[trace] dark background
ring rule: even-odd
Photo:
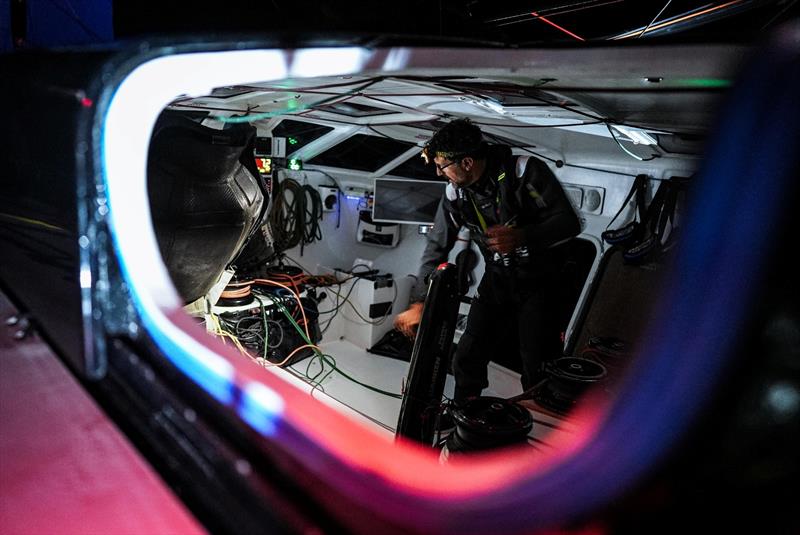
[[[797,0],[503,0],[408,0],[399,2],[361,1],[232,0],[215,4],[180,1],[142,2],[99,0],[0,0],[0,51],[61,46],[88,45],[163,35],[246,33],[289,36],[325,33],[417,36],[521,44],[575,44],[582,40],[599,41],[631,31],[683,16],[685,22],[645,34],[642,38],[684,42],[695,41],[749,42],[759,38],[765,30],[800,14]],[[534,11],[550,22],[533,17]]]

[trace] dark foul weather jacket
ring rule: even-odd
[[[580,233],[580,224],[573,208],[556,178],[544,162],[534,157],[512,155],[510,147],[503,145],[491,145],[488,150],[486,167],[482,176],[476,183],[464,188],[448,184],[435,218],[435,222],[422,257],[422,263],[411,297],[412,302],[424,301],[429,276],[438,265],[446,261],[462,226],[468,227],[483,256],[488,270],[498,269],[510,275],[530,278],[543,268],[547,260],[547,249]],[[490,250],[486,244],[486,230],[495,225],[512,225],[524,232],[524,244],[511,253],[503,256]]]

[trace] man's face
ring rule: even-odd
[[[438,156],[434,158],[434,163],[436,167],[437,176],[443,176],[451,183],[456,186],[465,187],[471,184],[476,180],[472,172],[472,158],[467,157],[460,160],[451,160]]]

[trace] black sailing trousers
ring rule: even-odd
[[[453,370],[456,384],[454,401],[458,403],[477,395],[488,385],[487,366],[490,360],[501,362],[521,358],[521,384],[525,391],[544,378],[543,363],[560,357],[563,345],[560,339],[560,330],[557,319],[557,278],[549,273],[524,273],[512,268],[488,265],[470,308],[465,331],[459,341],[453,360]],[[499,353],[519,352],[519,357]]]

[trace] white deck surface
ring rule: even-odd
[[[371,390],[348,379],[344,374],[358,381],[374,388],[399,395],[408,373],[409,363],[399,360],[372,354],[345,340],[322,343],[320,347],[335,360],[335,365],[342,373],[332,370],[327,364],[317,380],[327,373],[315,393],[320,392],[339,402],[344,408],[358,412],[375,423],[393,432],[396,427],[401,405],[401,400]],[[313,376],[321,371],[319,358],[312,362],[308,358],[288,368],[305,379],[307,375]],[[445,389],[445,395],[452,396],[453,380],[450,376]]]
[[[335,365],[342,373],[334,370],[327,364],[321,369],[319,359],[305,359],[285,369],[273,369],[297,385],[311,393],[315,398],[341,412],[388,435],[394,435],[401,406],[401,400],[379,393],[354,382],[344,375],[377,389],[396,394],[400,394],[409,369],[409,362],[372,354],[344,339],[320,344],[321,348],[335,360]],[[569,421],[535,409],[526,404],[535,422],[528,442],[534,447],[541,449],[551,447],[547,442],[558,433],[573,433],[575,428]],[[507,398],[520,393],[521,388],[518,374],[494,363],[489,364],[489,387],[483,391],[483,395]],[[455,378],[448,374],[444,391],[445,398],[452,398]]]

